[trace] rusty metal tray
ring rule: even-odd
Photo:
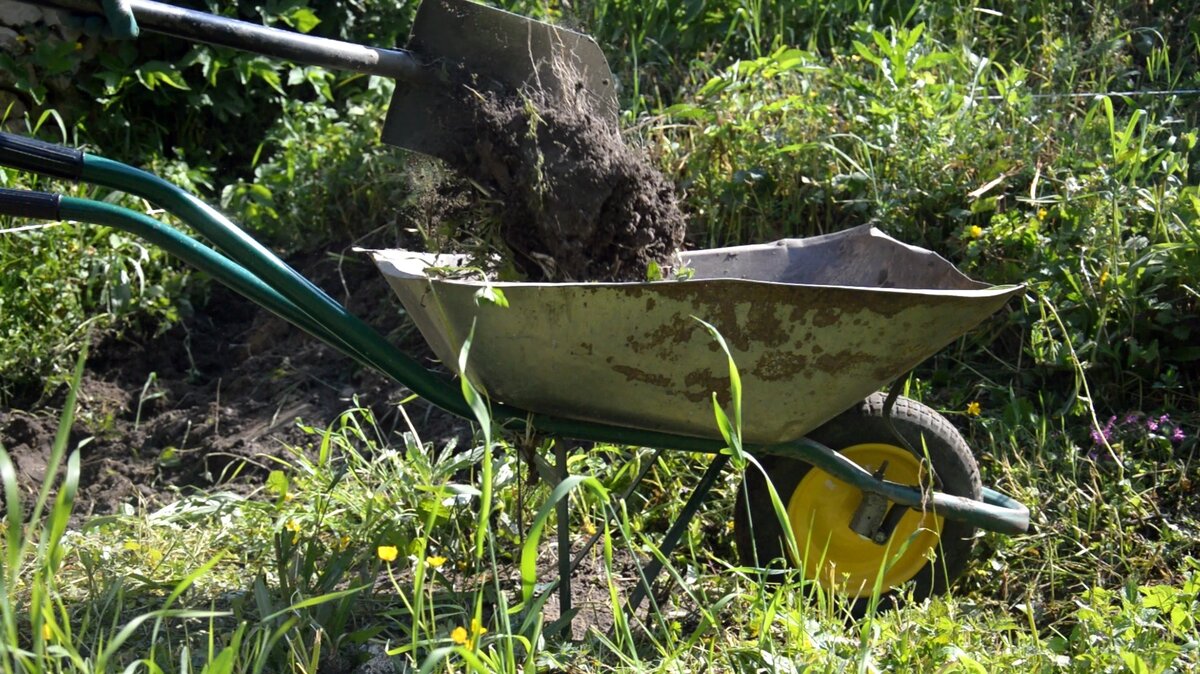
[[[473,324],[475,335],[467,368],[471,380],[494,399],[535,412],[581,420],[702,437],[719,437],[711,401],[714,391],[725,405],[730,395],[727,360],[697,317],[715,326],[728,343],[742,378],[745,441],[766,444],[795,440],[925,360],[998,309],[1024,286],[992,286],[971,280],[938,254],[899,242],[875,228],[865,226],[816,237],[685,253],[684,261],[695,272],[689,279],[636,283],[509,283],[443,278],[434,272],[465,263],[461,257],[394,250],[369,251],[437,356],[452,369]],[[502,289],[508,307],[479,301],[477,294],[488,285]]]

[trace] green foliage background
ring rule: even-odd
[[[1023,538],[985,537],[980,546],[990,557],[966,578],[964,596],[864,625],[861,637],[848,638],[834,613],[815,613],[799,595],[738,586],[736,573],[703,576],[716,599],[696,600],[702,609],[739,618],[713,647],[662,619],[664,669],[718,660],[732,669],[779,668],[786,660],[830,671],[850,661],[903,671],[1183,671],[1197,666],[1199,515],[1193,505],[1200,357],[1200,17],[1185,3],[1017,1],[593,0],[568,3],[510,0],[507,9],[580,27],[598,39],[622,84],[623,121],[631,141],[643,143],[680,188],[691,220],[690,244],[712,246],[817,234],[868,222],[909,243],[938,251],[974,277],[994,283],[1027,283],[1029,294],[926,364],[905,384],[906,392],[950,414],[979,452],[985,480],[1034,505],[1034,533]],[[32,24],[18,49],[0,56],[0,85],[20,102],[5,113],[7,129],[77,146],[146,168],[205,196],[278,249],[295,251],[378,228],[435,238],[413,192],[431,166],[376,143],[390,84],[149,36],[115,45]],[[27,403],[61,382],[88,329],[153,330],[179,320],[204,299],[206,281],[123,235],[67,223],[39,229],[4,219],[0,236],[0,404]],[[412,485],[443,485],[445,465],[422,465],[423,448],[404,447],[393,464],[350,414],[318,437],[351,455],[348,471],[373,490],[366,498],[327,466],[299,463],[291,489],[342,504],[314,515],[304,498],[244,506],[229,531],[250,565],[284,559],[280,586],[325,594],[344,578],[322,575],[315,560],[362,561],[363,550],[331,552],[345,529],[369,546],[396,536],[415,546],[431,535],[414,513],[442,522]],[[373,44],[402,44],[416,4],[378,0],[245,0],[206,6],[245,18]],[[679,459],[657,474],[633,526],[652,530],[678,515],[678,495],[694,485],[695,467]],[[685,546],[701,571],[730,556],[721,513],[708,514]],[[345,619],[340,599],[302,614],[291,649],[301,651],[310,626]],[[60,189],[143,207],[126,196],[43,182],[3,169],[0,185]],[[252,545],[293,520],[315,533],[266,552]],[[597,450],[574,468],[603,476],[609,464]],[[126,535],[162,536],[141,520],[119,524]],[[104,541],[81,541],[79,555],[102,559]],[[643,663],[616,647],[613,658],[632,671]],[[216,527],[203,513],[171,516]],[[183,559],[173,560],[173,578],[189,574]],[[964,413],[974,400],[983,408],[979,419]],[[420,629],[440,635],[433,619]],[[1166,414],[1170,425],[1146,425]]]

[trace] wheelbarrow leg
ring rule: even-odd
[[[680,517],[676,520],[666,534],[660,547],[662,558],[668,557],[678,544],[690,522],[697,513],[714,486],[721,472],[730,460],[730,455],[721,453],[715,456],[680,513]],[[640,582],[632,594],[626,607],[626,615],[632,618],[647,595],[652,595],[653,584],[663,569],[663,564],[657,556],[643,568],[639,570]]]
[[[571,545],[569,523],[569,497],[563,496],[556,505],[557,515],[557,532],[559,589],[559,616],[566,619],[563,629],[570,636],[573,631],[571,583],[572,566],[571,561]],[[566,443],[556,439],[555,444],[556,468],[559,482],[566,480],[568,476]]]
[[[569,531],[565,530],[561,523],[567,521],[569,515],[566,511],[565,506],[567,499],[563,498],[556,506],[559,521],[558,534],[559,574],[555,582],[560,593],[560,606],[565,606],[571,611],[570,582],[571,577],[603,534],[603,530],[597,532],[590,537],[572,559],[569,538]],[[626,501],[638,488],[665,450],[660,447],[645,461],[635,477],[622,494],[614,498],[614,502]],[[554,480],[557,482],[567,477],[566,464],[566,447],[556,442],[556,463]],[[573,619],[564,621],[563,630],[572,629]],[[550,585],[543,592],[550,592],[557,588]],[[560,618],[567,615],[564,611],[560,611]],[[568,560],[564,569],[563,560]]]

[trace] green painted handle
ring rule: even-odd
[[[863,491],[882,495],[890,501],[919,510],[927,509],[952,520],[964,521],[983,529],[1009,534],[1024,534],[1029,529],[1029,509],[1005,494],[986,488],[980,501],[939,492],[925,492],[917,488],[876,478],[869,472],[843,455],[817,442],[805,438],[797,441],[765,448],[762,453],[794,459],[809,463],[850,485]]]

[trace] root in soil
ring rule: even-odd
[[[597,112],[584,92],[563,98],[528,90],[517,93],[463,86],[462,99],[473,125],[460,155],[449,159],[453,167],[488,194],[503,243],[517,271],[530,281],[643,281],[651,262],[665,266],[684,241],[686,222],[679,207],[672,183],[653,167],[641,148],[626,144],[616,126]]]

